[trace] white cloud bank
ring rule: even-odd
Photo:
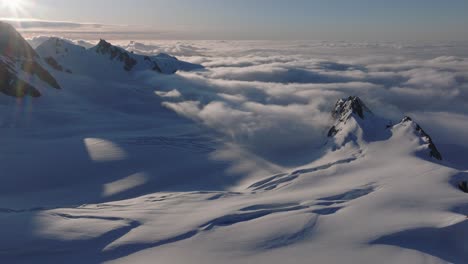
[[[180,114],[221,132],[234,141],[245,144],[256,151],[273,155],[286,155],[290,152],[323,144],[325,134],[330,124],[330,110],[338,98],[354,95],[360,96],[374,112],[390,119],[400,119],[404,114],[417,116],[428,131],[440,131],[440,125],[432,125],[429,117],[441,112],[458,117],[468,115],[468,62],[462,47],[440,44],[417,46],[413,45],[381,43],[368,44],[358,43],[338,44],[305,42],[186,42],[184,47],[194,47],[182,55],[184,59],[202,63],[206,67],[205,71],[190,73],[179,73],[175,76],[151,77],[148,82],[157,86],[164,105]],[[437,133],[439,141],[447,142],[451,140]],[[460,118],[453,118],[453,128],[457,129]],[[451,121],[445,121],[442,126],[449,128]],[[169,43],[153,44],[161,48]],[[468,141],[466,136],[458,140]],[[422,118],[421,112],[428,117]]]
[[[455,43],[365,43],[292,41],[287,42],[237,41],[132,41],[122,40],[115,43],[131,51],[148,55],[164,52],[177,56],[181,59],[203,64],[207,70],[188,73],[180,72],[170,77],[150,74],[143,76],[149,86],[155,87],[155,94],[160,97],[163,105],[179,114],[224,134],[227,138],[265,156],[284,156],[320,146],[326,139],[325,135],[331,123],[330,112],[337,99],[351,95],[360,96],[375,113],[396,121],[406,114],[415,117],[428,132],[435,131],[435,141],[444,144],[464,144],[468,139],[463,130],[465,126],[460,124],[468,114],[468,46]],[[45,37],[30,38],[31,43],[40,43]],[[73,41],[83,46],[94,45],[88,41]],[[449,135],[443,130],[452,131]],[[449,136],[458,134],[457,138]]]

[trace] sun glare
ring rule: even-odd
[[[0,0],[0,1],[2,8],[5,8],[9,10],[13,15],[17,15],[19,12],[23,10],[25,3],[25,1],[23,0]]]

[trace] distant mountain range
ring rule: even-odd
[[[178,71],[187,71],[200,69],[204,68],[199,65],[181,61],[176,58],[164,53],[154,56],[145,56],[126,51],[122,48],[115,46],[104,40],[102,40],[94,47],[87,49],[63,39],[55,38],[51,38],[36,48],[37,53],[48,62],[50,66],[57,70],[78,74],[99,76],[104,74],[118,76],[122,74],[122,71],[129,73],[133,73],[141,71],[153,71],[165,74],[172,74]]]
[[[87,75],[99,78],[121,78],[139,72],[150,71],[162,74],[173,74],[179,71],[187,71],[203,69],[201,65],[181,61],[174,57],[163,53],[153,56],[147,56],[135,54],[102,40],[94,47],[87,49],[64,39],[52,37],[45,41],[34,50],[22,36],[8,23],[0,22],[0,74],[1,92],[9,96],[20,97],[28,96],[37,97],[42,96],[39,87],[47,86],[57,89],[62,88],[53,75],[53,71],[65,72],[71,74]]]

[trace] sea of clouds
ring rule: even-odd
[[[360,96],[374,113],[398,122],[405,114],[417,120],[433,138],[449,159],[460,159],[460,153],[468,155],[468,54],[468,46],[464,43],[360,43],[313,41],[122,41],[115,43],[128,50],[147,55],[163,52],[176,56],[180,59],[204,65],[206,69],[198,72],[182,72],[169,76],[163,76],[146,73],[140,77],[150,86],[161,99],[164,106],[178,113],[218,132],[230,139],[270,158],[281,157],[321,146],[326,140],[326,133],[331,123],[330,112],[337,99],[353,95]],[[83,45],[93,45],[83,41],[74,41]]]

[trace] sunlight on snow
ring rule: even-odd
[[[104,185],[103,196],[108,197],[106,196],[111,196],[125,191],[142,185],[146,183],[148,180],[148,176],[143,173],[137,173],[132,175],[131,175],[123,179],[112,182]]]
[[[85,138],[84,141],[88,154],[91,160],[98,162],[112,161],[123,160],[127,158],[127,153],[122,149],[115,144],[107,140],[95,138]]]

